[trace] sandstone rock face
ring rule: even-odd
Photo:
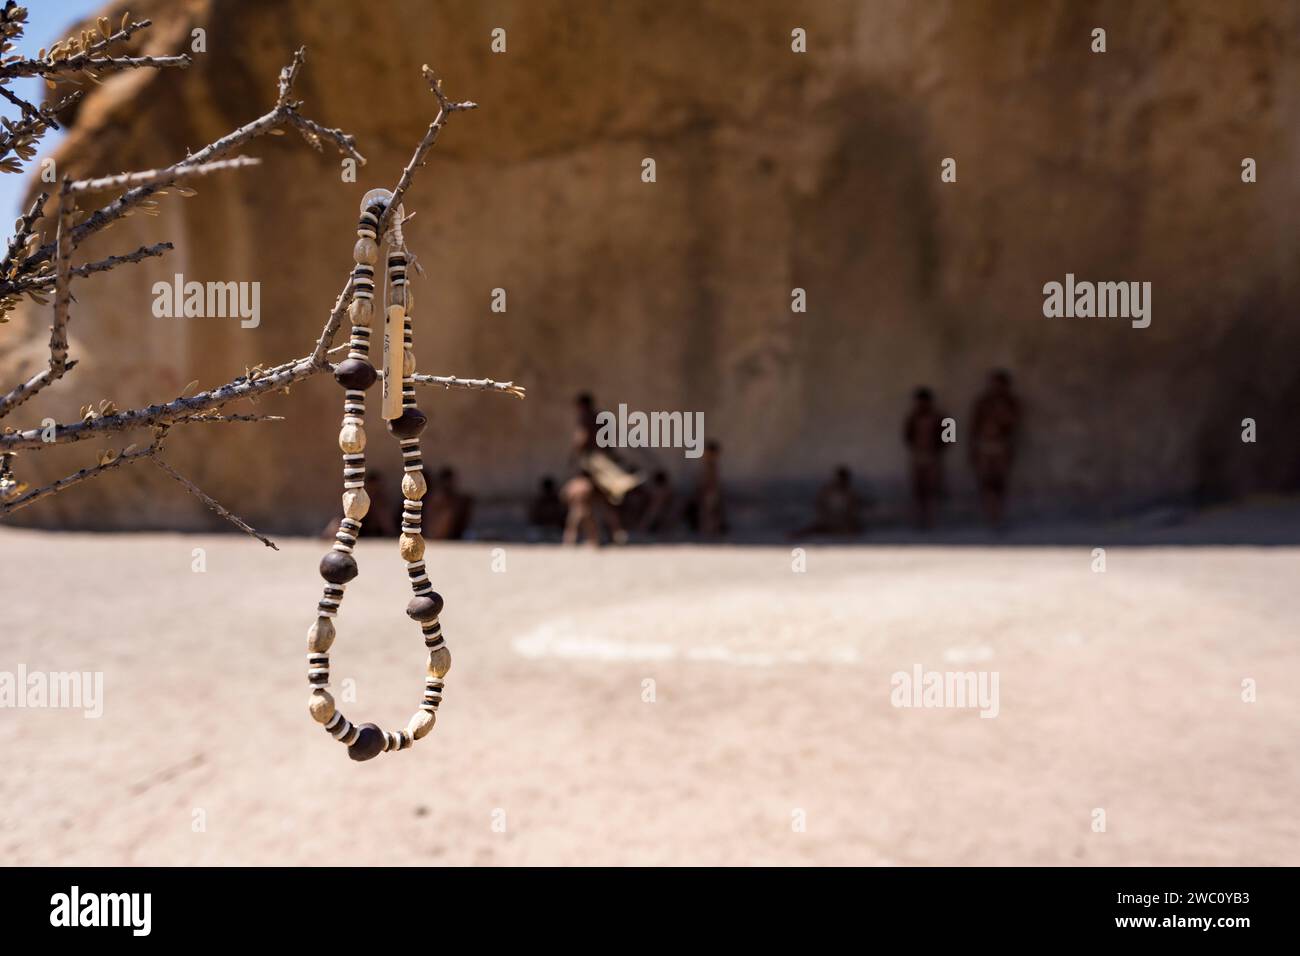
[[[526,402],[475,393],[424,392],[426,462],[455,465],[478,494],[526,494],[543,472],[563,473],[573,392],[590,388],[604,407],[704,411],[707,436],[724,442],[726,479],[739,488],[818,479],[840,460],[884,486],[902,479],[899,427],[912,386],[928,382],[961,425],[988,368],[1013,369],[1026,405],[1025,444],[1016,479],[1026,505],[1111,509],[1153,499],[1295,487],[1300,478],[1295,421],[1300,405],[1297,246],[1288,210],[1298,208],[1300,9],[1289,3],[930,3],[532,2],[343,4],[157,0],[131,8],[160,24],[151,43],[177,52],[203,26],[208,48],[190,71],[117,76],[89,94],[58,156],[65,172],[95,174],[167,164],[270,107],[278,71],[300,43],[310,52],[298,90],[306,114],[353,132],[370,163],[344,183],[336,153],[314,153],[294,133],[253,143],[262,168],[202,180],[196,198],[164,197],[157,217],[134,216],[78,251],[83,260],[169,238],[178,247],[168,257],[77,282],[71,353],[82,365],[18,416],[24,426],[107,396],[121,407],[174,397],[191,379],[213,386],[252,366],[307,354],[347,274],[359,196],[394,181],[436,108],[419,67],[434,64],[452,97],[477,100],[480,111],[453,118],[409,197],[408,243],[421,260],[416,351],[421,371],[517,380],[530,389]],[[339,390],[323,376],[257,407],[289,418],[280,424],[188,427],[170,437],[172,463],[257,526],[311,531],[337,512]],[[212,517],[165,476],[138,465],[29,509],[24,521],[82,527],[205,526]],[[1042,286],[1065,277],[1152,282],[1152,326],[1137,330],[1121,319],[1045,319]],[[260,281],[262,322],[154,318],[152,285],[179,273],[194,281]],[[9,381],[43,361],[48,310],[29,310],[0,331],[0,363]],[[29,482],[77,468],[94,449],[83,445],[18,461]],[[392,442],[372,424],[374,463],[397,478]],[[655,460],[684,477],[694,464],[663,450]],[[1108,53],[1091,53],[1091,29],[1106,28]],[[1258,421],[1259,442],[1240,442],[1244,417]],[[1257,160],[1258,183],[1241,182],[1242,158]],[[967,481],[960,448],[950,462],[958,489]],[[940,181],[943,158],[957,159],[957,183]],[[793,28],[807,30],[808,53],[791,52]],[[807,290],[807,313],[790,311],[794,287]],[[506,53],[490,51],[493,28],[506,29]],[[490,311],[495,288],[507,290],[507,312]],[[641,181],[644,158],[656,160],[656,183]]]

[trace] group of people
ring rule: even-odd
[[[684,529],[706,540],[723,536],[729,531],[721,475],[721,446],[715,440],[705,443],[691,490],[679,497],[666,470],[641,471],[622,459],[616,450],[599,446],[596,404],[589,392],[575,397],[575,423],[570,446],[570,477],[561,484],[552,476],[544,477],[527,510],[528,523],[540,534],[559,534],[565,544],[626,543],[631,531],[642,537],[676,536]],[[934,527],[946,488],[944,461],[950,444],[965,444],[977,486],[981,511],[992,528],[1004,527],[1008,484],[1020,429],[1021,407],[1008,371],[994,370],[974,403],[959,439],[959,423],[943,410],[930,387],[916,387],[901,433],[907,456],[913,520],[920,530]],[[850,468],[841,464],[815,494],[813,521],[793,532],[792,537],[861,534],[867,527],[865,513],[875,502],[856,489]],[[475,500],[460,489],[454,469],[445,467],[425,477],[429,488],[423,507],[424,535],[431,540],[454,540],[467,536]],[[372,504],[362,534],[393,537],[399,533],[401,503],[392,499],[382,476],[372,470],[365,482]]]
[[[616,451],[598,446],[597,413],[593,396],[584,392],[575,398],[576,420],[571,442],[570,457],[572,475],[560,488],[551,476],[544,477],[529,510],[529,522],[536,528],[559,530],[566,545],[584,541],[595,546],[607,539],[616,543],[626,543],[630,529],[647,536],[673,535],[683,523],[702,537],[719,537],[727,532],[720,472],[721,445],[715,441],[706,442],[701,456],[700,473],[690,496],[680,502],[666,471],[656,470],[648,477],[622,460]]]
[[[990,373],[986,386],[974,402],[966,427],[967,437],[959,440],[957,422],[941,409],[932,390],[924,385],[914,390],[911,409],[903,424],[903,441],[909,456],[909,470],[914,520],[918,528],[926,529],[934,527],[940,501],[946,490],[944,463],[945,454],[950,444],[965,444],[978,489],[980,509],[989,525],[998,531],[1004,527],[1006,496],[1020,428],[1021,408],[1008,371],[997,369]]]
[[[720,445],[707,443],[693,491],[684,502],[678,502],[666,471],[654,471],[647,480],[610,449],[597,447],[596,407],[591,395],[583,393],[575,399],[576,422],[571,451],[573,475],[562,487],[546,477],[529,513],[534,526],[562,529],[565,543],[599,543],[605,534],[614,542],[627,541],[629,526],[645,536],[672,535],[682,523],[702,537],[717,537],[727,532],[720,468]],[[946,489],[945,458],[950,444],[965,444],[978,491],[980,509],[987,523],[996,530],[1004,529],[1009,480],[1020,430],[1021,406],[1008,371],[994,369],[963,425],[943,411],[931,387],[916,387],[901,433],[907,457],[913,521],[922,531],[934,527]],[[866,529],[865,513],[874,503],[869,495],[857,491],[850,468],[840,464],[814,497],[814,521],[792,532],[792,537],[859,534]]]

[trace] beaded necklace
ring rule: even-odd
[[[419,436],[428,420],[416,406],[413,377],[415,369],[411,315],[414,303],[406,277],[407,253],[402,233],[403,207],[397,206],[384,237],[378,236],[378,225],[393,196],[388,190],[376,189],[363,196],[354,252],[355,265],[348,313],[352,326],[347,359],[336,366],[333,375],[346,392],[339,441],[343,462],[343,517],[332,548],[320,562],[320,573],[326,582],[317,620],[308,632],[308,679],[313,688],[309,703],[310,714],[332,736],[346,745],[352,760],[368,760],[383,752],[408,749],[433,728],[451,658],[443,640],[439,618],[444,601],[431,587],[423,559],[422,500],[428,488],[423,475]],[[371,723],[354,725],[338,710],[328,690],[329,652],[336,633],[333,621],[340,607],[346,584],[359,574],[353,550],[370,503],[365,487],[365,393],[379,376],[368,358],[374,308],[375,268],[384,240],[388,246],[383,337],[382,416],[401,449],[405,466],[401,486],[404,501],[399,549],[415,594],[405,612],[420,625],[429,654],[423,702],[404,730],[390,733]]]

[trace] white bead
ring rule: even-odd
[[[328,723],[333,718],[336,708],[334,700],[327,690],[319,689],[313,692],[309,700],[309,710],[313,719],[322,724]]]
[[[451,656],[448,648],[444,646],[430,652],[427,670],[429,676],[441,679],[445,677],[451,666]]]
[[[370,499],[364,487],[343,492],[342,500],[345,517],[360,521],[368,512],[370,505]]]
[[[378,256],[378,246],[374,239],[367,237],[360,237],[354,247],[354,261],[359,264],[375,266]]]
[[[403,477],[401,483],[402,492],[405,499],[417,501],[421,500],[427,492],[427,484],[422,472],[406,472]]]
[[[370,327],[373,315],[373,301],[369,299],[360,299],[354,298],[350,304],[348,311],[351,325],[362,327]]]
[[[411,562],[418,561],[424,556],[425,544],[423,537],[418,534],[402,533],[399,540],[399,552],[404,561]]]
[[[339,447],[346,454],[358,454],[365,450],[366,442],[366,435],[363,427],[353,424],[347,424],[342,427],[339,434]]]
[[[336,632],[332,621],[326,617],[321,617],[313,624],[308,633],[308,648],[311,652],[322,653],[328,652],[334,641]]]
[[[407,730],[415,741],[421,739],[433,728],[436,719],[434,714],[423,711],[418,711],[411,718],[407,726]]]

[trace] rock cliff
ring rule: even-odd
[[[1300,479],[1296,424],[1300,403],[1297,245],[1290,210],[1300,207],[1300,8],[1286,2],[868,2],[412,2],[327,4],[305,0],[156,0],[129,5],[156,22],[152,51],[180,52],[200,26],[207,44],[190,71],[115,76],[89,93],[56,157],[67,173],[97,174],[168,164],[269,107],[278,71],[300,44],[310,51],[298,91],[309,114],[354,133],[368,161],[355,183],[343,182],[335,153],[314,153],[295,134],[255,142],[262,168],[201,181],[196,198],[165,197],[157,217],[133,216],[78,252],[83,260],[169,238],[172,255],[76,283],[71,352],[81,366],[18,416],[23,424],[109,397],[120,407],[173,397],[191,380],[216,385],[249,366],[305,355],[346,275],[358,201],[365,189],[391,185],[436,108],[419,75],[424,61],[437,67],[450,94],[482,105],[449,125],[410,196],[407,238],[423,264],[416,349],[422,371],[512,379],[528,386],[529,399],[425,391],[427,461],[454,464],[479,494],[525,494],[543,472],[562,472],[574,391],[591,389],[603,406],[704,411],[707,435],[724,442],[727,478],[741,488],[817,479],[841,460],[884,486],[902,479],[899,426],[912,385],[931,383],[960,428],[987,368],[1010,367],[1026,403],[1026,437],[1016,485],[1037,507],[1111,510],[1150,500],[1294,487]],[[311,530],[337,512],[337,386],[321,378],[258,406],[286,423],[195,427],[172,436],[169,461],[252,522],[276,530]],[[212,517],[166,478],[140,466],[73,490],[22,513],[33,524],[86,527],[204,527]],[[1043,283],[1079,279],[1152,282],[1152,325],[1136,330],[1126,320],[1043,317]],[[260,281],[262,322],[154,318],[152,285],[179,273],[193,281]],[[0,330],[0,367],[10,381],[42,362],[49,310],[28,310]],[[19,460],[29,482],[77,468],[93,450],[83,446]],[[692,464],[670,450],[657,460],[684,476]],[[1239,441],[1244,417],[1258,420],[1259,442]],[[1107,30],[1107,53],[1090,51],[1092,28]],[[1258,183],[1242,183],[1242,158],[1257,161]],[[808,53],[791,52],[792,29],[806,30]],[[806,289],[807,313],[790,311],[793,288]],[[940,181],[944,158],[957,159],[957,182]],[[490,311],[495,288],[507,290],[507,312]],[[496,27],[506,30],[506,53],[489,47]],[[641,181],[644,158],[655,159],[656,182]],[[961,453],[952,460],[958,488],[967,480]]]

